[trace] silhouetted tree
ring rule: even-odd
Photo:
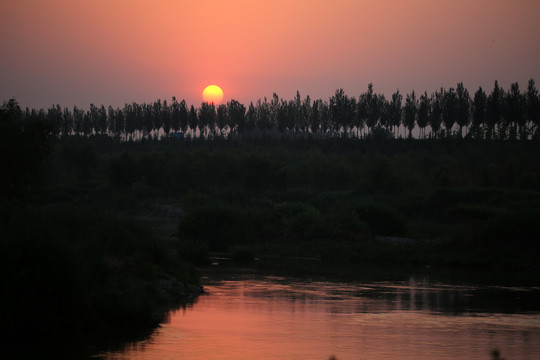
[[[88,118],[87,125],[84,127],[87,129],[85,132],[87,136],[91,135],[94,131],[98,133],[100,129],[98,125],[99,112],[97,107],[93,104],[90,104],[90,109],[88,113],[87,111],[87,120]]]
[[[137,126],[136,119],[136,112],[134,104],[125,104],[124,109],[125,118],[126,124],[125,128],[126,130],[126,140],[131,138],[132,139]]]
[[[171,128],[171,109],[166,100],[164,100],[160,115],[160,126],[158,126],[158,129],[162,127],[164,132],[167,136],[170,132]]]
[[[392,95],[392,99],[389,105],[388,109],[389,121],[391,128],[392,126],[392,131],[398,131],[399,133],[399,128],[402,122],[402,105],[403,97],[401,93],[400,95],[399,89]],[[397,133],[393,135],[397,138]]]
[[[456,121],[459,127],[459,136],[462,137],[462,131],[463,127],[468,127],[470,120],[470,111],[471,101],[470,96],[468,90],[464,87],[462,82],[457,84],[456,94],[457,96],[457,108]]]
[[[442,119],[443,93],[445,92],[441,88],[440,92],[436,92],[432,95],[431,99],[432,109],[429,119],[429,123],[431,127],[432,133],[436,136],[439,131],[441,127]]]
[[[482,87],[478,87],[480,88],[475,92],[473,104],[472,125],[471,131],[473,139],[474,138],[480,139],[484,137],[483,131],[483,127],[486,123],[487,115],[486,116],[487,100],[487,96]]]
[[[0,107],[0,173],[0,199],[25,198],[39,189],[45,168],[46,160],[52,152],[52,139],[55,134],[55,125],[48,119],[43,111],[43,118],[38,115],[24,119],[22,110],[16,100],[12,98]],[[54,111],[58,111],[60,107],[55,107]]]
[[[203,102],[199,110],[198,120],[198,125],[201,136],[207,136],[209,131],[211,131],[212,135],[215,133],[215,122],[216,116],[215,105],[212,103]]]
[[[258,126],[264,135],[268,131],[272,129],[273,125],[271,120],[270,105],[267,100],[265,96],[264,101],[258,100],[256,108],[256,116],[258,120]]]
[[[281,107],[279,96],[274,92],[269,104],[269,114],[270,120],[268,120],[272,123],[272,127],[275,131],[276,128],[279,129],[278,118],[278,114],[280,110],[280,105]]]
[[[420,135],[425,139],[425,129],[429,123],[429,119],[431,108],[430,98],[428,96],[427,92],[423,92],[425,93],[421,95],[419,103],[417,119],[417,123],[420,129]]]
[[[244,105],[240,103],[236,100],[232,100],[227,104],[230,123],[229,126],[232,129],[236,129],[237,134],[243,134],[245,130],[246,125],[246,121],[245,117],[246,109]]]
[[[387,132],[390,127],[391,127],[390,110],[390,104],[383,95],[379,99],[379,106],[380,110],[379,125],[385,129]]]
[[[117,117],[116,124],[116,128],[117,134],[121,139],[123,134],[125,134],[126,119],[125,118],[124,111],[121,109],[117,109],[116,112]]]
[[[186,133],[189,125],[189,116],[188,111],[185,100],[182,100],[178,105],[179,128],[182,132]]]
[[[301,96],[298,90],[294,99],[290,102],[289,111],[289,122],[288,127],[296,133],[300,131],[302,124],[303,120],[302,107],[302,103]]]
[[[514,127],[518,127],[520,139],[527,139],[528,136],[526,126],[526,99],[521,93],[519,89],[519,85],[516,81],[516,83],[511,84],[511,88],[505,97],[505,109],[506,115],[505,113],[506,122],[510,124]],[[515,131],[512,131],[513,135],[510,137],[515,137]]]
[[[247,111],[246,116],[246,131],[250,133],[254,131],[256,127],[256,111],[252,101],[251,102]]]
[[[321,124],[320,128],[323,135],[327,137],[328,131],[331,127],[331,123],[329,105],[327,101],[321,101],[320,106],[320,114]]]
[[[67,107],[63,109],[65,110],[64,111],[62,119],[63,123],[62,127],[62,131],[61,135],[63,136],[67,136],[71,135],[72,132],[74,127],[74,118],[72,113]]]
[[[367,127],[371,131],[376,126],[378,122],[380,117],[381,111],[382,98],[373,92],[373,84],[369,82],[368,87],[368,91],[360,95],[360,99],[359,102],[362,103],[362,106],[365,106],[366,122]]]
[[[310,127],[311,115],[312,110],[311,99],[309,95],[307,95],[305,99],[302,102],[301,108],[300,111],[300,123],[299,128],[302,133],[307,133]],[[351,118],[351,124],[354,120],[354,118]]]
[[[97,131],[99,134],[103,134],[106,132],[107,128],[107,113],[106,109],[104,105],[100,105],[102,106],[97,110]]]
[[[224,104],[222,104],[218,106],[217,111],[217,124],[218,128],[220,131],[220,135],[223,135],[226,131],[226,127],[228,126],[229,120],[228,121],[227,106]]]
[[[191,105],[188,116],[188,120],[189,126],[191,132],[191,136],[195,138],[196,131],[198,124],[198,117],[197,112],[194,106],[192,105]]]
[[[60,105],[55,105],[53,106],[47,110],[47,113],[46,118],[48,119],[49,123],[54,125],[57,130],[58,133],[61,134],[63,133],[62,127],[63,123],[63,118],[62,120],[63,114]],[[29,113],[28,109],[25,113]]]
[[[106,134],[125,140],[136,140],[149,137],[158,137],[171,131],[190,131],[190,136],[222,136],[226,134],[237,135],[261,136],[276,135],[276,128],[282,136],[290,137],[307,136],[355,136],[359,138],[375,130],[399,136],[401,123],[405,126],[410,137],[415,126],[420,127],[419,136],[425,138],[425,128],[430,125],[432,133],[437,137],[443,122],[446,129],[445,134],[451,135],[455,124],[459,126],[458,136],[463,136],[463,127],[467,136],[480,139],[486,137],[492,139],[496,131],[500,139],[516,138],[527,139],[531,133],[535,139],[540,137],[540,99],[533,79],[531,79],[526,94],[520,91],[518,83],[513,83],[508,91],[500,88],[497,80],[489,97],[480,87],[472,100],[467,89],[459,82],[456,89],[440,89],[429,97],[425,91],[417,100],[414,90],[407,97],[405,105],[398,89],[389,101],[381,94],[375,94],[371,82],[366,91],[357,98],[349,96],[340,88],[326,101],[319,99],[313,101],[308,94],[303,100],[298,91],[293,99],[288,101],[280,98],[274,93],[269,103],[266,98],[251,103],[248,109],[236,100],[217,108],[204,102],[198,109],[192,105],[189,110],[184,100],[179,103],[174,96],[170,105],[164,99],[148,104],[127,103],[122,109],[91,104],[87,112],[75,107],[72,112],[55,104],[46,110],[26,109],[21,115],[23,120],[46,120],[55,126],[58,136]]]
[[[356,105],[356,101],[350,98],[344,93],[343,89],[338,89],[329,101],[330,114],[332,119],[332,123],[335,131],[339,133],[341,128],[347,128],[354,121],[355,115]]]
[[[107,123],[107,127],[109,134],[117,135],[117,113],[113,107],[109,105],[108,108]]]
[[[313,134],[317,134],[320,132],[321,122],[321,115],[320,106],[322,102],[322,100],[318,99],[314,101],[312,106],[310,115],[309,124],[310,129]]]
[[[93,130],[91,113],[90,112],[86,112],[83,116],[82,129],[83,134],[87,136],[90,136]]]
[[[175,97],[172,98],[173,101],[171,105],[171,130],[174,131],[178,131],[180,128],[180,105]]]
[[[500,128],[502,121],[502,108],[504,100],[504,94],[502,90],[499,86],[498,81],[495,81],[494,87],[491,93],[488,97],[487,101],[486,114],[487,134],[486,134],[489,139],[493,138],[494,134],[495,128],[498,124]]]
[[[447,136],[450,136],[452,128],[456,122],[457,118],[457,97],[456,93],[452,87],[448,91],[444,91],[442,107],[442,113],[443,121],[446,131]]]
[[[155,117],[154,106],[153,106],[149,104],[142,104],[142,113],[143,123],[142,132],[145,137],[149,136],[152,131],[154,128],[154,121]],[[155,106],[157,109],[157,104],[156,102]]]
[[[404,124],[406,128],[407,128],[409,132],[408,137],[412,137],[412,129],[414,128],[415,124],[418,107],[418,101],[415,94],[414,89],[411,94],[407,94],[404,109]]]
[[[357,103],[357,111],[356,109],[357,124],[358,128],[362,129],[363,130],[366,125],[368,113],[368,109],[367,100],[365,96],[360,95],[358,100]],[[361,135],[364,136],[365,134]]]
[[[535,81],[532,79],[530,79],[528,85],[526,97],[527,101],[527,108],[526,113],[528,122],[534,127],[533,134],[537,134],[540,127],[540,100],[538,91],[535,86]]]

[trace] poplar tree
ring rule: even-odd
[[[459,127],[459,136],[462,137],[462,132],[463,126],[467,128],[470,122],[470,113],[471,101],[470,96],[468,90],[464,87],[462,82],[457,84],[456,94],[457,96],[457,108],[456,121]]]
[[[417,123],[420,129],[420,133],[424,139],[425,137],[425,129],[428,124],[429,120],[431,104],[427,92],[423,93],[420,98],[418,110]]]
[[[412,129],[414,128],[418,109],[418,101],[415,94],[414,89],[411,94],[407,94],[404,109],[404,124],[406,128],[407,128],[409,132],[408,137],[412,137]]]
[[[483,127],[486,123],[487,116],[486,114],[487,100],[487,96],[484,90],[480,87],[475,93],[473,103],[472,123],[472,127],[471,131],[474,138],[478,138],[480,139],[484,137],[483,131]]]

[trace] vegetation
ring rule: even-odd
[[[54,203],[52,194],[47,191],[48,183],[45,176],[51,174],[52,162],[55,158],[53,127],[44,122],[21,122],[22,115],[15,101],[11,101],[0,107],[1,165],[3,169],[0,192],[0,272],[2,287],[2,325],[9,331],[4,336],[6,353],[16,352],[18,357],[34,350],[51,354],[51,345],[61,338],[63,343],[73,344],[74,357],[79,357],[87,346],[111,341],[132,334],[148,333],[164,320],[169,308],[178,307],[200,292],[196,273],[170,249],[175,247],[164,239],[159,238],[147,228],[131,220],[112,215],[103,208]],[[85,176],[90,168],[83,164],[74,176]],[[75,156],[76,161],[87,156],[89,151],[82,149]],[[21,349],[19,340],[27,342]],[[36,347],[27,347],[30,341]],[[64,352],[68,346],[58,351]]]
[[[158,324],[167,307],[195,291],[196,278],[186,263],[206,264],[211,253],[225,253],[241,264],[273,263],[293,267],[306,259],[323,271],[330,268],[341,273],[375,267],[391,268],[478,269],[538,281],[540,238],[540,161],[538,93],[532,80],[524,94],[516,83],[506,92],[496,84],[489,96],[479,89],[472,100],[463,85],[429,95],[406,94],[404,106],[399,91],[388,101],[371,87],[357,99],[348,97],[341,89],[327,101],[296,98],[288,102],[277,97],[245,106],[235,101],[216,107],[206,104],[188,110],[184,102],[125,105],[124,110],[91,106],[89,112],[78,109],[21,110],[15,100],[6,101],[0,109],[0,164],[3,176],[0,182],[0,225],[2,257],[0,268],[8,312],[3,319],[17,337],[30,326],[36,335],[65,331],[75,334],[107,333],[103,330]],[[159,236],[129,218],[162,204],[184,209],[186,215],[173,218],[174,237]],[[190,138],[158,137],[179,131]],[[407,129],[407,138],[400,137],[399,127]],[[411,136],[418,127],[417,139]]]
[[[343,268],[352,269],[375,265],[473,269],[483,269],[501,273],[526,272],[539,266],[535,255],[540,231],[534,220],[540,208],[540,165],[536,158],[540,144],[535,141],[491,141],[468,139],[297,139],[293,141],[268,139],[197,139],[190,141],[172,139],[119,142],[107,137],[96,136],[89,138],[70,138],[58,140],[51,173],[47,203],[56,202],[99,207],[136,214],[139,209],[160,202],[182,207],[188,214],[178,220],[178,240],[174,246],[182,257],[200,264],[208,263],[210,253],[228,253],[240,261],[247,261],[253,256],[261,259],[300,258],[319,259],[315,266],[338,264]],[[88,176],[80,177],[88,169]]]
[[[62,207],[55,207],[48,209],[36,209],[20,206],[3,209],[1,226],[3,259],[1,266],[2,281],[5,291],[3,297],[4,304],[9,311],[3,316],[4,325],[10,329],[10,336],[31,332],[37,337],[46,337],[50,334],[90,336],[119,333],[126,329],[152,328],[161,322],[170,306],[179,306],[184,298],[191,293],[190,286],[198,281],[194,273],[173,255],[169,253],[167,244],[157,238],[147,229],[133,222],[88,210]],[[36,319],[29,323],[22,319]]]
[[[496,80],[490,93],[480,87],[472,96],[461,82],[455,88],[441,89],[431,94],[424,93],[417,97],[414,91],[404,97],[398,90],[387,100],[383,94],[375,93],[372,83],[358,98],[349,96],[340,88],[327,100],[320,99],[312,100],[309,96],[302,98],[298,92],[293,100],[284,100],[274,93],[270,100],[265,98],[246,106],[234,100],[216,107],[212,104],[202,103],[200,107],[188,106],[184,100],[178,102],[174,96],[171,103],[159,100],[149,104],[127,104],[122,108],[90,105],[89,110],[61,108],[58,104],[46,110],[27,109],[22,115],[26,121],[47,121],[55,126],[59,136],[82,135],[106,135],[124,140],[129,140],[185,134],[190,137],[219,138],[257,137],[292,138],[365,137],[379,135],[398,137],[412,137],[414,131],[417,137],[467,137],[475,139],[527,139],[540,137],[540,96],[532,78],[523,92],[516,81],[509,90],[502,89]]]

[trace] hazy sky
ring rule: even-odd
[[[505,89],[517,80],[524,89],[530,77],[540,81],[540,0],[222,0],[152,0],[1,0],[0,5],[0,102],[15,96],[22,106],[47,107],[53,104],[88,107],[90,103],[119,106],[127,102],[150,102],[175,96],[198,106],[202,101],[202,91],[206,85],[217,84],[223,88],[226,102],[233,98],[244,103],[277,93],[284,98],[292,98],[297,90],[314,98],[328,98],[339,88],[357,97],[372,81],[376,91],[389,95],[398,88],[402,92],[431,92],[441,87],[454,87],[460,80],[473,91],[480,85],[490,90],[497,79]]]

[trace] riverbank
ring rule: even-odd
[[[80,354],[111,345],[146,337],[165,319],[169,311],[186,305],[203,292],[198,275],[194,269],[179,258],[167,241],[135,221],[94,209],[59,206],[42,207],[25,204],[12,204],[1,207],[2,261],[0,265],[3,288],[3,327],[9,331],[4,339],[14,353],[19,354],[41,348],[35,344],[50,348],[59,340],[76,344],[71,350]]]
[[[488,359],[491,351],[496,348],[513,358],[528,358],[540,353],[540,344],[535,340],[540,334],[540,295],[538,287],[511,286],[486,286],[476,282],[444,281],[437,277],[404,272],[394,278],[379,275],[348,280],[341,277],[321,276],[303,276],[292,273],[281,275],[275,272],[253,271],[247,268],[237,271],[222,265],[200,272],[209,296],[201,296],[196,303],[185,310],[172,313],[170,319],[151,338],[121,352],[104,354],[107,358],[168,359],[328,359],[332,353],[339,359],[377,358],[398,359],[405,357],[424,360],[441,359]],[[389,340],[398,346],[388,347]]]
[[[385,245],[380,247],[376,246],[363,254],[353,253],[341,258],[330,259],[322,257],[301,257],[282,255],[259,255],[251,249],[243,249],[241,257],[234,253],[210,253],[206,265],[199,267],[201,274],[206,275],[229,273],[251,273],[280,276],[320,277],[340,281],[375,280],[391,280],[402,279],[404,274],[414,274],[422,277],[463,283],[504,286],[538,286],[540,282],[537,270],[537,265],[529,263],[517,265],[513,262],[502,263],[499,259],[490,258],[479,261],[475,259],[480,254],[469,254],[470,262],[465,259],[461,259],[459,264],[452,262],[448,263],[449,259],[458,257],[462,258],[466,255],[457,253],[443,255],[439,254],[440,249],[420,250],[415,254],[416,260],[407,259],[407,253],[416,252],[415,247],[410,245],[402,246]],[[344,247],[340,252],[347,254],[356,250]],[[441,260],[433,262],[437,257]],[[374,252],[379,255],[373,257]]]

